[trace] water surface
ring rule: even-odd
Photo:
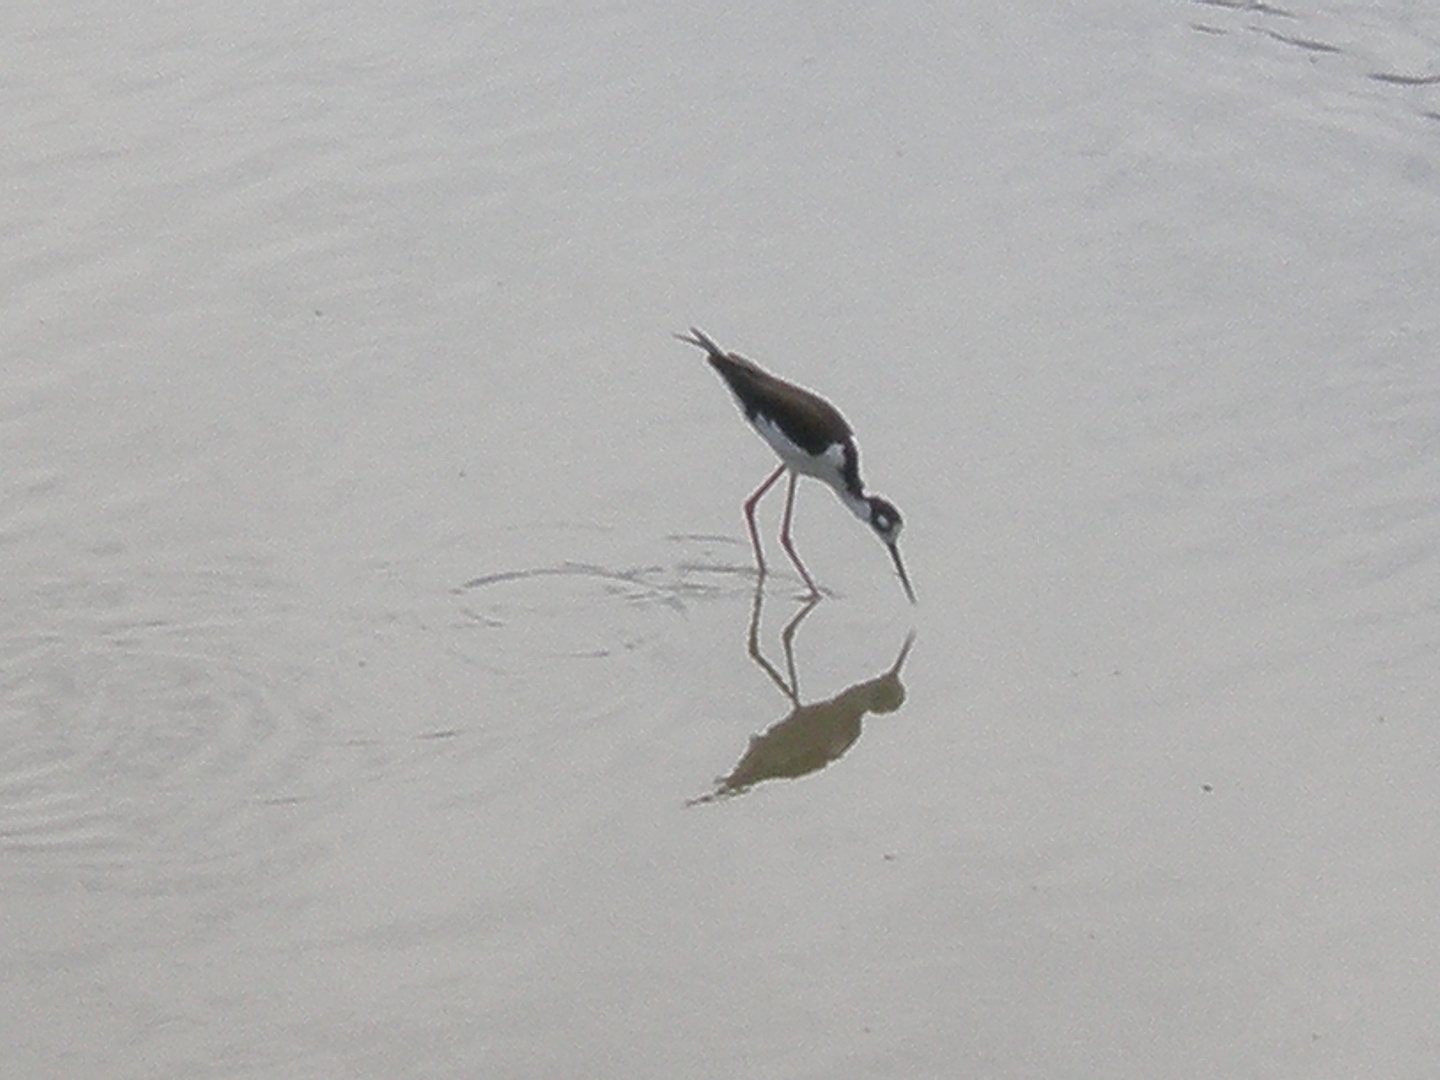
[[[1440,313],[1440,21],[1406,4],[928,5],[798,12],[640,5],[394,11],[316,1],[245,8],[15,4],[0,19],[7,121],[0,220],[0,1049],[14,1077],[1433,1075],[1440,1000],[1439,669]],[[921,605],[909,607],[884,551],[824,489],[801,486],[796,541],[829,595],[806,613],[776,541],[780,495],[761,512],[774,573],[758,598],[739,504],[773,465],[701,358],[669,335],[690,326],[835,400],[860,433],[865,479],[905,511],[904,553]]]

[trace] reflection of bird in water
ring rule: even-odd
[[[762,781],[778,778],[796,778],[820,770],[843,755],[860,736],[864,715],[895,712],[905,700],[905,690],[899,674],[915,639],[913,630],[906,638],[892,667],[881,675],[852,686],[828,700],[807,705],[800,702],[793,658],[793,639],[796,629],[818,602],[813,598],[788,624],[782,633],[789,683],[758,651],[760,593],[757,589],[749,636],[749,653],[795,706],[789,716],[752,738],[743,757],[728,775],[717,779],[714,791],[691,800],[690,805],[726,798],[742,793]]]

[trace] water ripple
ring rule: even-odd
[[[148,895],[215,884],[303,858],[303,825],[318,809],[326,736],[322,715],[305,704],[282,666],[240,658],[247,649],[236,627],[214,617],[180,622],[158,616],[120,585],[107,590],[91,586],[77,591],[99,607],[82,620],[51,608],[52,626],[0,634],[0,842],[6,880],[78,879],[89,887],[141,885]]]

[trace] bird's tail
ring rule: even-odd
[[[673,335],[676,339],[705,349],[711,357],[722,357],[726,355],[714,341],[697,328],[691,327],[691,337],[677,333]]]

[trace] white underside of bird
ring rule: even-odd
[[[840,443],[833,443],[818,457],[813,456],[789,439],[781,427],[763,414],[757,413],[752,422],[756,430],[766,441],[785,465],[794,472],[816,478],[829,486],[853,513],[863,521],[869,521],[870,507],[863,498],[857,498],[847,490],[843,478],[845,447]]]

